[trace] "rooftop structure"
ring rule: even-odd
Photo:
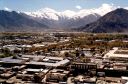
[[[82,84],[80,83],[84,84],[82,83],[92,84],[96,84],[96,77],[85,77],[81,75],[78,76],[74,78],[74,82],[78,84],[78,83]]]
[[[13,57],[8,57],[0,59],[0,62],[3,63],[12,63],[17,64],[23,62],[23,60],[21,59],[13,59]]]
[[[35,65],[41,65],[53,67],[61,66],[66,64],[70,62],[68,59],[63,59],[65,60],[62,60],[58,62],[54,63],[44,62],[40,62],[34,61],[26,62],[26,64]]]
[[[60,69],[54,69],[52,70],[47,74],[46,79],[48,81],[52,81],[56,82],[61,81],[65,81],[67,78],[69,74],[69,71],[64,70]]]
[[[35,55],[22,55],[21,57],[17,56],[16,57],[15,59],[12,57],[1,58],[0,61],[2,63],[18,64],[22,64],[20,63],[28,65],[34,65],[45,66],[48,67],[46,66],[51,67],[56,67],[65,65],[69,63],[70,61],[67,59],[65,59],[61,57],[53,57],[47,56],[49,57],[45,56],[37,55],[39,56]]]
[[[106,54],[105,54],[104,58],[116,58],[114,57],[123,58],[128,58],[128,54],[122,53],[115,53],[118,51],[119,52],[123,51],[127,51],[128,53],[128,50],[121,50],[117,47],[115,47],[111,50]]]

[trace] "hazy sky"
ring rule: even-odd
[[[103,4],[105,3],[106,4],[114,4],[116,6],[124,7],[128,7],[128,0],[0,0],[0,9],[7,9],[7,10],[9,9],[17,11],[23,11],[25,12],[30,11],[34,11],[44,8],[51,8],[58,11],[70,10],[75,11],[82,9],[98,8],[99,7]]]

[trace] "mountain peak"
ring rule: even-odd
[[[93,23],[89,24],[82,28],[80,29],[90,32],[95,32],[99,33],[104,32],[110,32],[108,33],[113,32],[128,32],[128,18],[127,20],[128,16],[128,10],[121,8],[119,8],[115,10],[108,13],[102,17],[97,21]]]
[[[15,11],[10,11],[12,12],[4,10],[0,10],[0,30],[3,31],[25,31],[30,29],[31,30],[36,30],[42,28],[42,29],[45,28],[49,28],[47,26],[34,20],[30,18],[29,19],[29,15],[28,17],[27,15],[23,13],[19,13]]]
[[[127,10],[123,8],[119,8],[109,13],[112,13],[120,15],[124,14],[128,14],[128,10]]]
[[[118,8],[114,11],[127,11],[127,9],[122,8]]]
[[[65,10],[60,12],[61,11],[57,11],[53,9],[49,8],[45,8],[38,10],[34,12],[27,12],[26,14],[30,15],[31,16],[40,18],[44,18],[52,20],[59,20],[60,16],[62,19],[63,17],[66,18],[73,19],[78,18],[82,18],[91,14],[95,14],[93,15],[97,14],[101,16],[102,16],[111,11],[115,9],[115,8],[117,8],[112,5],[106,4],[102,4],[102,6],[98,8],[86,9],[82,9],[78,11],[69,10]]]
[[[123,22],[127,20],[126,18],[128,18],[128,10],[121,8],[119,8],[115,10],[108,13],[101,18],[102,19],[105,21],[109,21],[113,22],[117,21],[115,22]]]
[[[45,9],[41,9],[36,12],[41,12],[44,13],[42,12],[49,13],[55,13],[57,12],[53,9],[49,8],[43,8]]]

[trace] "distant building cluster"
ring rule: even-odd
[[[46,34],[37,36],[27,35],[23,37],[18,35],[18,37],[14,36],[15,38],[4,36],[4,40],[2,36],[0,42],[1,42],[0,47],[0,84],[128,84],[128,48],[126,47],[114,47],[108,48],[108,46],[104,46],[107,48],[105,50],[103,44],[107,45],[106,44],[106,42],[115,42],[115,40],[110,40],[108,41],[100,39],[96,40],[98,37],[96,36],[94,41],[92,41],[92,33],[89,37],[90,41],[86,38],[87,44],[91,46],[91,47],[88,46],[84,44],[85,43],[85,37],[80,37],[84,35],[78,33],[78,37],[76,40],[76,35],[65,33],[60,34],[56,33],[46,33]],[[98,44],[101,43],[101,45],[96,48],[92,45],[95,41],[97,45]],[[79,47],[81,46],[82,42],[84,46]],[[80,39],[84,39],[84,40],[80,40]]]

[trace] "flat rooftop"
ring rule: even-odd
[[[54,63],[44,62],[40,62],[34,61],[26,62],[26,64],[34,65],[38,65],[51,66],[55,67],[59,66],[64,65],[70,62],[68,59],[64,59],[66,60],[62,60],[58,62]]]
[[[24,61],[21,59],[14,59],[11,57],[5,57],[7,58],[2,58],[0,59],[1,61],[0,62],[7,63],[20,63]]]
[[[35,55],[23,55],[19,57],[17,56],[15,60],[13,57],[11,57],[1,58],[0,61],[2,63],[15,63],[16,64],[23,63],[27,65],[38,65],[51,66],[55,67],[59,66],[64,65],[70,62],[68,59],[65,59],[61,57],[57,57],[45,56],[37,55],[39,56]]]
[[[124,58],[128,58],[128,54],[118,53],[115,52],[119,51],[117,52],[121,51],[119,52],[124,51],[128,51],[128,50],[119,50],[119,48],[117,47],[115,47],[111,50],[106,54],[105,54],[104,58],[109,58],[113,57],[111,58],[115,57]]]

